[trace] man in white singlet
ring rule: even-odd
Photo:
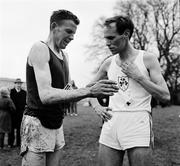
[[[129,41],[132,35],[134,27],[133,22],[128,17],[118,16],[107,19],[105,23],[104,35],[106,43],[113,55],[105,60],[101,66],[93,81],[94,82],[108,77],[108,79],[116,81],[119,87],[119,92],[110,97],[109,107],[102,107],[96,99],[92,99],[91,102],[92,106],[97,113],[99,115],[106,121],[103,126],[102,129],[99,142],[100,143],[99,150],[99,166],[122,166],[125,151],[127,151],[130,166],[152,166],[152,160],[151,155],[152,151],[151,146],[152,141],[151,118],[151,106],[150,104],[152,96],[161,101],[166,102],[170,100],[170,94],[166,83],[161,73],[161,69],[157,58],[153,55],[147,52],[133,48],[133,47]]]

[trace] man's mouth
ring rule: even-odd
[[[111,52],[114,52],[116,50],[113,48],[109,48]]]
[[[62,42],[66,45],[68,45],[70,41],[69,40],[65,40]]]

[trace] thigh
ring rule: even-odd
[[[28,151],[23,155],[22,162],[22,166],[46,166],[46,154],[44,153],[36,153],[29,151]]]
[[[102,144],[100,144],[99,149],[99,166],[122,166],[124,154],[125,152],[123,151],[114,149],[109,147]]]
[[[46,155],[46,166],[60,166],[61,165],[60,162],[61,157],[62,153],[63,152],[59,149],[60,150],[57,150],[53,152],[48,152]]]
[[[130,166],[152,166],[152,149],[148,147],[134,147],[136,148],[132,148],[127,150],[129,162],[130,164]]]
[[[55,141],[56,137],[55,134],[55,130],[48,129],[42,126],[42,125],[39,120],[39,119],[25,115],[23,119],[21,130],[21,155],[27,151],[27,149],[30,151],[38,153],[43,153],[50,152],[54,151],[55,145]]]

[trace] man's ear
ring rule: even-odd
[[[52,22],[50,27],[51,29],[52,30],[56,28],[57,27],[57,23],[56,22]]]
[[[130,32],[127,28],[127,30],[125,30],[123,34],[124,34],[124,37],[129,38],[130,36]]]

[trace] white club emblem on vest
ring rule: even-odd
[[[129,84],[129,80],[128,76],[120,76],[122,77],[118,76],[118,81],[119,87],[122,91],[126,91],[128,88]]]

